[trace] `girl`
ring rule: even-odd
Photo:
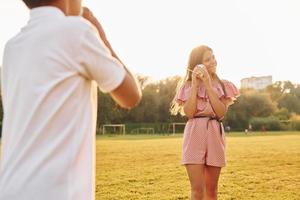
[[[175,115],[179,112],[187,117],[188,119],[184,132],[182,165],[185,165],[189,178],[191,186],[191,200],[201,200],[205,198],[207,200],[213,200],[217,199],[217,186],[221,168],[225,166],[225,138],[224,129],[221,121],[225,115],[228,108],[239,95],[239,91],[231,82],[224,80],[220,80],[216,72],[217,63],[214,56],[212,49],[206,46],[200,46],[193,49],[190,55],[189,59],[187,72],[185,77],[180,85],[172,104],[171,111]]]

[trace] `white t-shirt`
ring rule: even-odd
[[[126,72],[120,63],[113,57],[100,38],[96,30],[90,23],[81,17],[67,17],[58,9],[54,7],[40,7],[30,11],[30,20],[20,33],[10,40],[5,47],[2,76],[2,94],[4,113],[2,136],[0,168],[0,200],[94,200],[95,176],[95,139],[97,100],[97,84],[102,92],[109,92],[117,88],[123,82]]]

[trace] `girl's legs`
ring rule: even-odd
[[[205,185],[204,172],[204,168],[205,168],[203,164],[189,164],[185,166],[188,174],[191,186],[191,200],[203,200],[204,198]]]
[[[204,169],[205,185],[206,190],[205,193],[205,200],[217,200],[218,183],[219,177],[221,170],[221,168],[219,167],[209,166],[205,165]]]

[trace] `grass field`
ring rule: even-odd
[[[101,136],[97,138],[97,153],[96,196],[96,200],[184,200],[189,199],[189,182],[185,172],[185,168],[180,165],[181,153],[182,135],[170,136]],[[219,199],[224,200],[300,200],[300,133],[294,132],[280,132],[278,133],[272,133],[248,135],[246,136],[241,133],[235,133],[227,135],[227,167],[223,168],[219,184]]]

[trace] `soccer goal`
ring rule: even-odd
[[[125,124],[106,124],[102,126],[102,134],[109,133],[114,133],[123,134],[124,136],[125,132]]]
[[[170,129],[172,131],[173,135],[176,133],[176,127],[180,127],[180,132],[183,132],[184,127],[186,123],[173,123],[169,124],[168,132],[170,132]]]
[[[131,133],[136,134],[155,134],[155,132],[154,128],[147,128],[141,127],[143,128],[138,128],[131,130]]]

